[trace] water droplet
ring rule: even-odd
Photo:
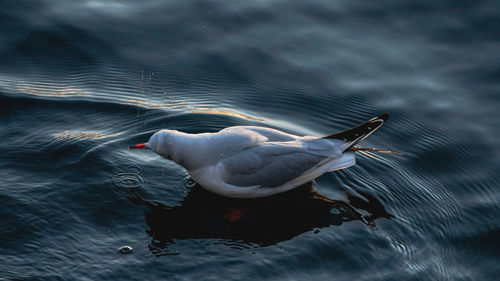
[[[119,249],[120,252],[125,254],[133,252],[133,250],[132,246],[126,245],[122,246]]]

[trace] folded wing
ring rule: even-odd
[[[223,165],[225,172],[223,176],[224,181],[229,184],[242,187],[258,186],[263,187],[276,187],[284,184],[298,177],[304,173],[321,165],[331,159],[329,151],[324,151],[322,156],[317,147],[313,152],[308,151],[307,145],[301,142],[289,142],[287,143],[270,143],[263,145],[252,147],[243,151],[232,157],[227,158],[221,161],[220,165]],[[325,146],[325,150],[329,148],[329,146]]]

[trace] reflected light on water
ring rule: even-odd
[[[52,135],[56,140],[60,141],[68,139],[83,140],[91,139],[95,140],[108,138],[117,136],[122,134],[122,132],[115,133],[109,134],[104,134],[99,132],[93,131],[82,132],[80,131],[70,131],[66,130],[66,131],[59,133],[52,134]]]
[[[77,87],[64,85],[59,85],[49,82],[31,82],[21,81],[17,83],[15,87],[18,92],[31,95],[45,97],[65,98],[72,97],[85,97],[89,96],[93,98],[111,99],[115,102],[123,104],[135,106],[148,109],[167,109],[172,111],[176,111],[199,114],[207,114],[231,116],[244,119],[261,122],[266,120],[261,118],[247,114],[229,111],[226,109],[211,108],[206,106],[199,107],[194,103],[178,99],[170,100],[167,102],[155,101],[150,97],[148,97],[148,101],[138,97],[128,98],[95,94],[89,94],[92,92]]]
[[[66,97],[83,96],[87,96],[87,94],[84,90],[76,88],[71,86],[59,85],[55,85],[47,83],[32,83],[20,82],[17,86],[17,91],[23,93],[37,96],[54,97]]]
[[[176,100],[175,103],[171,102],[166,103],[164,102],[147,101],[138,99],[124,99],[120,101],[124,104],[136,106],[145,108],[150,109],[167,109],[177,111],[182,111],[183,108],[189,107],[189,103],[184,101],[180,101]]]
[[[256,121],[265,121],[264,119],[252,116],[245,114],[237,113],[226,111],[211,109],[200,109],[202,108],[194,110],[186,111],[189,113],[209,114],[221,115],[232,116],[240,118],[245,119]]]

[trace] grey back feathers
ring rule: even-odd
[[[227,183],[237,186],[257,186],[276,187],[286,182],[298,177],[308,171],[318,167],[326,162],[330,159],[339,157],[343,154],[339,149],[341,143],[323,139],[313,139],[309,140],[297,140],[286,143],[272,142],[249,148],[232,157],[227,158],[222,160],[221,163],[226,170],[224,177]]]

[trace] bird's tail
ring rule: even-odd
[[[346,130],[330,135],[323,137],[329,139],[338,139],[347,142],[343,151],[348,151],[348,150],[364,152],[370,153],[371,152],[389,153],[392,154],[403,155],[400,153],[386,150],[370,148],[363,148],[355,146],[357,144],[362,141],[370,135],[380,127],[389,117],[389,113],[384,113],[369,120],[353,128]]]
[[[371,157],[371,153],[373,152],[382,153],[392,154],[400,156],[403,156],[403,153],[391,151],[390,150],[371,148],[366,148],[355,146],[354,146],[347,150],[354,151],[358,151],[366,155]]]

